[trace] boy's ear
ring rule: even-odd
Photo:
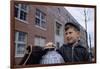
[[[81,34],[78,30],[78,34],[81,35]]]
[[[78,31],[77,33],[80,38],[81,33]]]

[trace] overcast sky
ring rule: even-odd
[[[91,43],[93,48],[94,44],[94,8],[85,8],[87,17],[87,30],[89,35],[90,33],[91,38],[91,42],[93,43]],[[85,28],[86,28],[85,25],[85,19],[84,12],[84,8],[76,7],[65,7],[71,14],[79,23],[80,24]]]

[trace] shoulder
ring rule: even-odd
[[[75,47],[85,49],[87,49],[83,46],[81,45],[79,45]]]
[[[79,45],[75,48],[82,50],[81,51],[87,52],[87,48],[81,45]]]
[[[67,44],[63,44],[60,48],[65,48],[69,46]]]
[[[65,44],[64,44],[58,49],[57,50],[58,52],[62,52],[66,50],[64,49],[68,49],[65,47],[69,47]]]

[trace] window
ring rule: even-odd
[[[56,35],[60,35],[61,31],[61,27],[62,25],[57,22],[56,23]]]
[[[14,13],[16,18],[20,19],[21,20],[26,21],[27,19],[27,13],[28,9],[27,5],[23,4],[16,4],[15,7],[15,13]]]
[[[35,20],[35,24],[40,27],[45,28],[46,26],[46,20],[45,16],[46,16],[44,12],[43,12],[38,9],[36,9],[36,13]]]
[[[27,42],[27,34],[23,32],[15,32],[15,56],[18,57],[23,57],[24,55],[25,49]]]
[[[35,43],[34,41],[35,44],[33,45],[38,46],[44,47],[45,46],[45,42],[46,42],[45,38],[38,36],[39,37],[35,37]]]
[[[57,49],[58,48],[60,47],[60,43],[58,42],[56,42]]]

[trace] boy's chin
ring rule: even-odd
[[[70,44],[71,45],[75,43],[73,42],[69,42],[66,44]]]

